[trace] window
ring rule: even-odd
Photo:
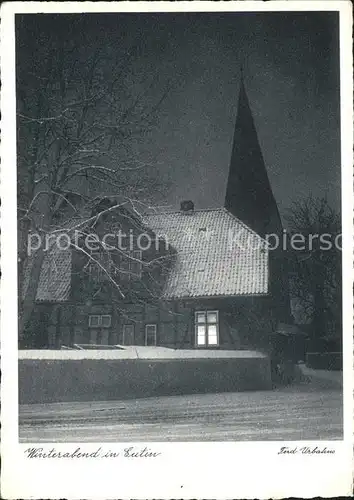
[[[100,323],[100,316],[98,315],[90,315],[89,318],[89,327],[96,328],[94,327],[99,327]]]
[[[89,315],[89,327],[92,328],[98,328],[100,327],[105,328],[109,328],[111,325],[111,315]]]
[[[91,282],[97,284],[105,280],[109,282],[109,275],[114,272],[115,267],[114,266],[112,255],[109,251],[92,251],[88,262],[87,267],[89,278]]]
[[[155,346],[156,344],[156,332],[157,328],[156,324],[149,324],[145,326],[145,345],[148,346]]]
[[[219,342],[218,338],[219,332],[219,318],[218,311],[197,311],[195,314],[196,343],[197,346],[217,346]]]
[[[128,279],[141,278],[142,270],[142,253],[141,249],[136,251],[132,251],[126,252],[118,258],[119,262],[118,267],[122,272],[122,277],[126,277]]]

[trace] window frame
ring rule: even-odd
[[[110,314],[103,314],[100,316],[101,324],[101,328],[110,328],[112,324],[112,315]],[[107,325],[103,325],[103,320],[104,316],[105,318],[109,318],[109,324]]]
[[[215,348],[220,345],[219,332],[219,310],[196,310],[195,313],[195,346],[198,348]],[[216,344],[209,344],[209,332],[208,330],[210,326],[216,326]],[[205,340],[205,344],[198,344],[198,326],[204,326],[205,328],[204,332]],[[208,314],[216,314],[216,322],[208,322]],[[198,321],[198,315],[200,315],[203,314],[204,318],[203,322]]]
[[[110,314],[101,314],[103,315],[97,314],[89,314],[88,321],[88,327],[94,329],[101,329],[111,328],[112,322],[112,315]],[[110,318],[109,325],[103,325],[102,318],[104,317],[108,317]],[[91,323],[91,319],[94,318],[98,318],[98,324],[96,325],[92,325]]]
[[[122,278],[130,281],[142,277],[142,250],[129,250],[119,256],[119,263],[120,269],[117,270],[117,274],[122,273]],[[134,266],[137,266],[137,270],[134,269]]]
[[[88,320],[88,324],[89,328],[99,328],[100,326],[100,315],[96,314],[89,314]],[[97,325],[92,325],[91,321],[93,318],[97,318]]]
[[[145,325],[145,346],[156,346],[157,344],[157,323],[153,324],[150,323]],[[154,327],[154,335],[155,343],[151,345],[149,344],[147,344],[147,331],[149,327]]]

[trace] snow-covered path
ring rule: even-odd
[[[233,440],[238,441],[261,440],[291,440],[342,439],[342,397],[340,389],[330,386],[309,383],[271,391],[171,396],[122,401],[63,403],[40,405],[22,405],[20,409],[20,441],[25,442],[112,442],[135,441],[218,441]]]

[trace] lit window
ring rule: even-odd
[[[89,327],[92,328],[109,328],[111,325],[111,315],[89,315]]]
[[[217,346],[219,342],[218,338],[219,330],[219,324],[218,311],[199,311],[195,313],[196,344],[198,346]]]
[[[145,345],[148,346],[155,346],[156,344],[156,332],[157,328],[156,324],[150,324],[145,326]]]

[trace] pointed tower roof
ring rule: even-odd
[[[243,75],[241,69],[241,82],[239,94],[238,107],[229,172],[224,207],[262,236],[268,233],[280,233],[282,229],[281,221],[276,202],[273,195],[258,139],[257,133],[244,84]]]

